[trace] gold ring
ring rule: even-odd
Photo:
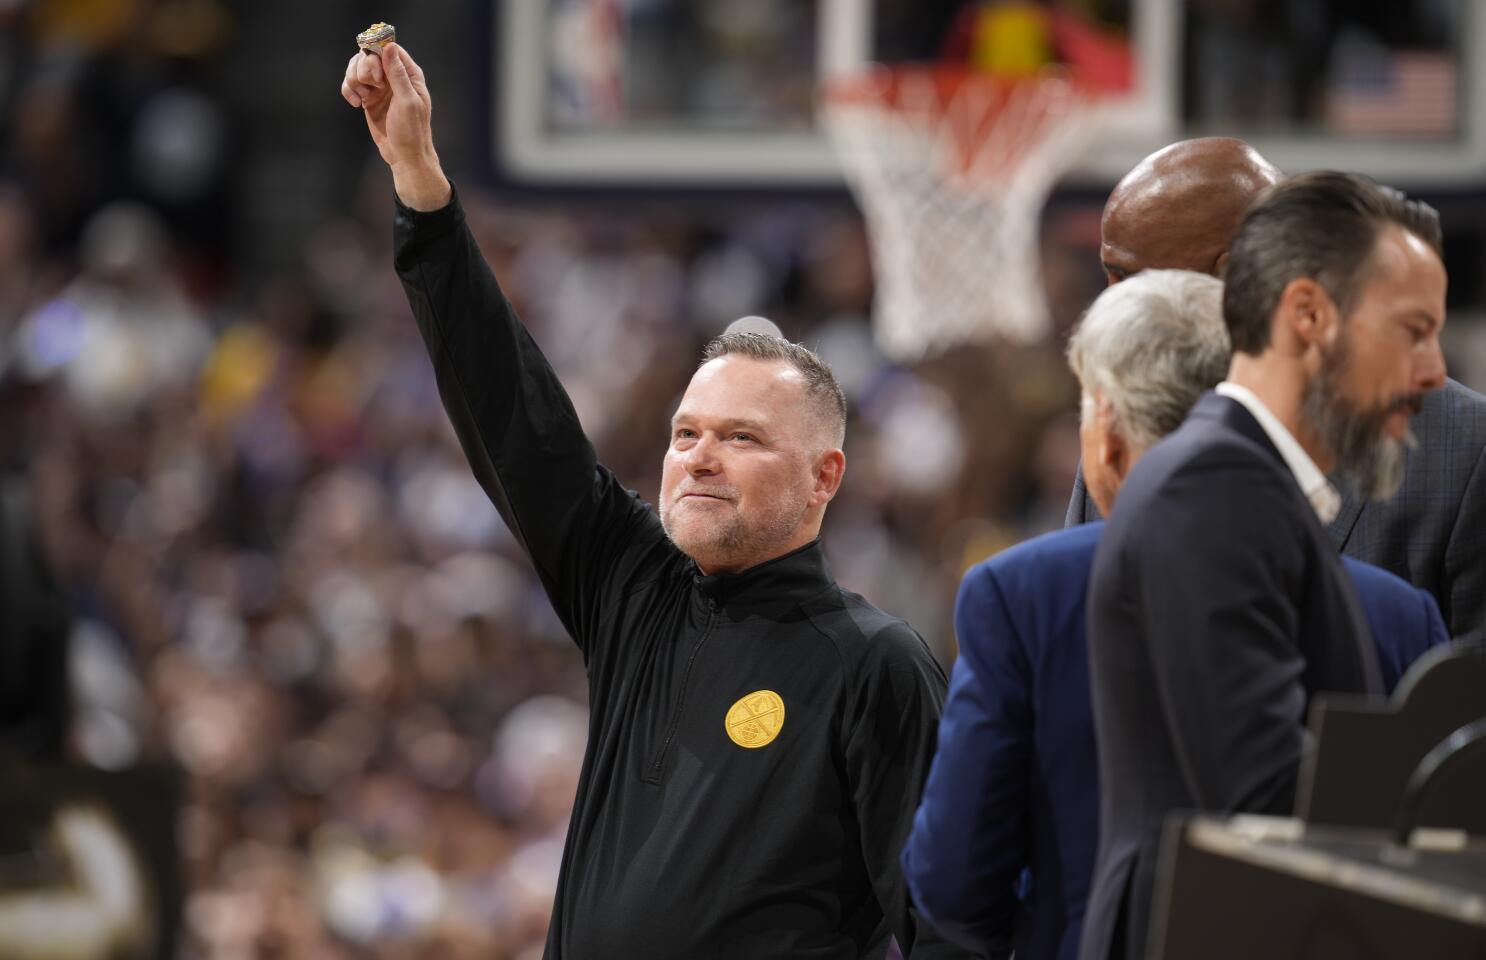
[[[394,26],[384,22],[376,22],[356,36],[356,41],[358,46],[365,54],[374,56],[378,55],[387,43],[395,41],[396,35]]]

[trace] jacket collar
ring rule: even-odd
[[[1342,505],[1337,515],[1326,528],[1328,536],[1339,552],[1345,547],[1355,526],[1365,503],[1353,494],[1343,493]]]
[[[1240,434],[1260,447],[1288,475],[1290,471],[1281,454],[1260,423],[1240,402],[1209,390],[1201,396],[1191,412],[1192,417],[1216,421]]]
[[[1237,400],[1209,391],[1202,396],[1191,412],[1192,417],[1217,421],[1253,442],[1272,458],[1284,473],[1293,476],[1282,455],[1253,414]],[[1346,543],[1363,505],[1353,497],[1343,495],[1339,512],[1331,522],[1323,525],[1330,540],[1340,550]]]
[[[1340,510],[1342,503],[1340,494],[1289,430],[1257,395],[1246,387],[1225,380],[1215,388],[1215,392],[1241,403],[1260,425],[1280,454],[1287,468],[1324,525],[1331,522]]]
[[[749,614],[766,615],[796,606],[802,601],[812,598],[835,584],[818,538],[801,548],[739,572],[702,575],[693,565],[695,585],[698,595],[718,607],[725,608],[733,620]]]

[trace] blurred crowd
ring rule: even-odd
[[[287,271],[236,263],[228,114],[205,64],[229,31],[229,11],[210,1],[13,3],[0,1],[5,125],[0,137],[0,379],[5,468],[26,478],[44,551],[72,606],[73,759],[110,771],[167,759],[187,775],[178,833],[184,867],[183,957],[539,957],[587,725],[583,668],[525,560],[463,462],[390,261],[391,186],[368,172],[352,214],[317,227]],[[469,177],[460,183],[481,246],[565,382],[602,458],[629,486],[654,496],[670,411],[707,340],[738,315],[764,313],[827,357],[851,397],[847,484],[828,515],[825,545],[840,582],[915,624],[947,663],[954,651],[948,616],[963,567],[1024,536],[1061,525],[1077,457],[1074,389],[1056,343],[1031,349],[965,349],[906,370],[883,361],[865,324],[873,288],[867,243],[858,216],[840,201],[793,201],[732,207],[519,205],[486,197]],[[1072,208],[1050,218],[1044,267],[1065,329],[1099,284],[1095,215]]]

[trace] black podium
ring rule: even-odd
[[[1172,819],[1167,825],[1151,927],[1149,956],[1158,960],[1413,960],[1483,960],[1486,956],[1486,843],[1458,832],[1437,837],[1434,847],[1397,847],[1386,831],[1308,826],[1296,819],[1240,816],[1231,818]]]

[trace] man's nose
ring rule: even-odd
[[[1417,370],[1419,390],[1425,392],[1441,389],[1445,384],[1447,377],[1446,363],[1438,336],[1433,336]]]
[[[718,441],[709,434],[704,434],[685,452],[684,465],[690,475],[710,475],[719,471],[720,467],[718,456]]]

